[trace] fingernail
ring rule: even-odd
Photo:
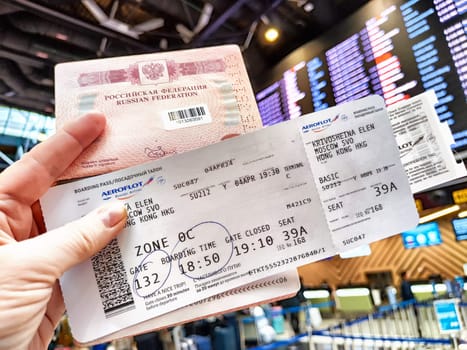
[[[116,225],[126,217],[126,210],[124,205],[120,202],[113,202],[99,209],[99,215],[102,221],[106,227],[110,228]]]

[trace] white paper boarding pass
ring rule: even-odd
[[[96,256],[66,273],[61,280],[68,313],[75,338],[83,342],[109,334],[223,291],[381,239],[416,226],[418,217],[382,98],[371,96],[200,149],[108,174],[86,179],[52,188],[41,200],[47,228],[52,229],[78,218],[106,201],[121,200],[127,205],[128,221],[123,233]]]

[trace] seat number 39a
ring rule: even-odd
[[[395,182],[391,182],[388,184],[384,183],[375,185],[373,187],[375,191],[376,197],[377,197],[393,192],[398,190],[397,186],[393,183]]]

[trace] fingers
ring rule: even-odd
[[[31,209],[33,217],[33,220],[36,225],[32,226],[30,236],[27,238],[31,238],[36,236],[39,234],[46,232],[46,228],[42,211],[39,201],[35,201],[31,206]],[[17,237],[16,234],[15,237]]]
[[[21,242],[31,246],[22,248],[28,250],[31,261],[39,266],[44,266],[52,278],[58,278],[67,270],[77,264],[86,260],[95,254],[107,245],[123,228],[126,222],[126,211],[122,202],[111,202],[93,211],[87,215],[77,220],[66,225],[29,240]],[[36,256],[33,252],[37,252]]]
[[[44,142],[35,147],[29,152],[24,155],[22,159],[5,170],[0,178],[0,193],[9,196],[26,204],[30,205],[46,192],[49,187],[54,183],[56,179],[81,153],[86,148],[101,134],[105,127],[105,117],[100,114],[88,114],[67,124],[54,135]]]
[[[45,316],[39,326],[38,331],[38,340],[41,340],[43,342],[36,347],[38,348],[46,349],[48,345],[52,339],[55,330],[59,322],[65,311],[65,307],[60,287],[57,280],[53,286],[52,293],[49,301],[47,305]]]

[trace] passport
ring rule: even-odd
[[[85,177],[109,172],[194,149],[260,128],[262,124],[240,49],[234,44],[214,47],[89,60],[58,64],[55,69],[56,124],[58,130],[67,122],[91,111],[99,111],[107,116],[107,126],[104,132],[62,175],[60,180]]]

